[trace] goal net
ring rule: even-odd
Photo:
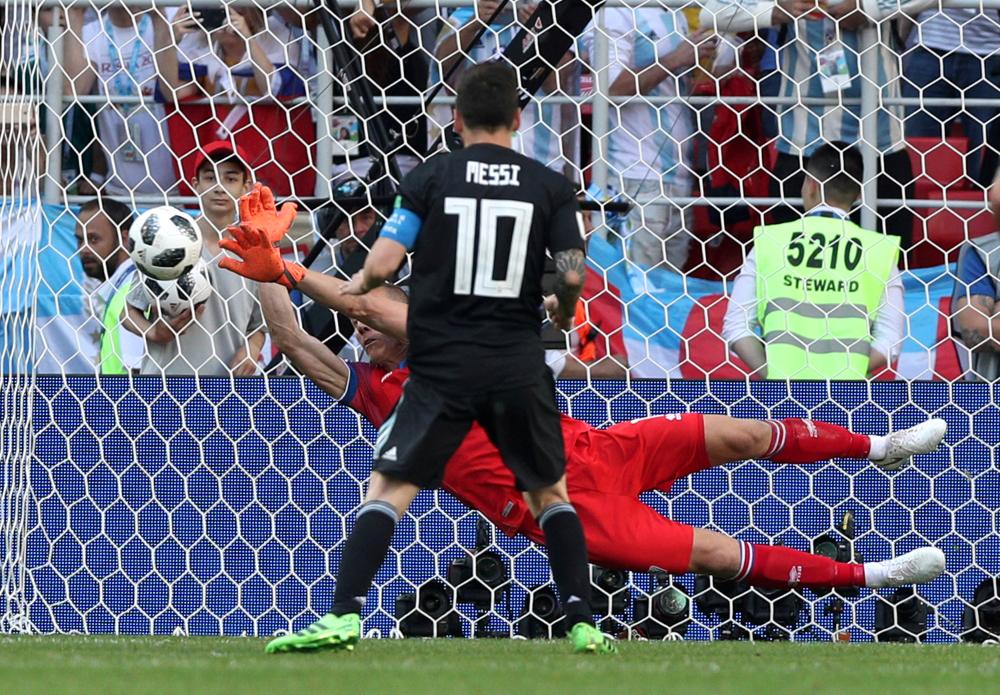
[[[956,641],[996,633],[995,578],[1000,572],[1000,481],[993,458],[999,417],[990,326],[998,281],[990,250],[997,229],[986,202],[994,173],[999,31],[995,0],[943,9],[911,3],[866,4],[848,17],[823,4],[800,16],[771,3],[651,1],[564,2],[417,0],[401,4],[254,1],[161,3],[9,0],[1,6],[0,129],[0,320],[0,632],[267,635],[303,627],[329,608],[343,544],[371,471],[374,427],[291,367],[266,329],[256,291],[210,270],[217,309],[197,313],[181,338],[159,334],[123,247],[131,215],[168,202],[221,232],[241,187],[258,180],[300,208],[283,253],[342,279],[356,272],[390,209],[400,177],[441,148],[453,147],[454,88],[469,65],[496,59],[518,66],[526,103],[515,148],[572,178],[582,192],[588,223],[588,279],[574,331],[544,334],[562,410],[594,427],[686,411],[750,418],[808,417],[879,435],[940,416],[950,425],[945,445],[895,475],[849,459],[796,467],[749,460],[703,471],[640,499],[665,517],[756,543],[779,544],[843,559],[882,560],[923,545],[939,546],[949,558],[945,575],[914,589],[872,591],[761,590],[699,576],[592,569],[601,628],[630,638]],[[832,141],[854,146],[861,163],[852,213],[861,228],[899,242],[898,263],[886,265],[866,340],[867,379],[761,379],[781,365],[756,365],[733,345],[762,332],[747,263],[757,226],[798,219],[811,194],[803,160]],[[366,635],[552,637],[565,628],[543,548],[492,525],[444,491],[424,491],[400,523],[367,605]],[[291,293],[301,327],[346,360],[368,360],[349,319]],[[798,237],[787,249],[788,264],[817,263],[837,283],[835,242]],[[750,281],[750,303],[739,291],[741,271]]]

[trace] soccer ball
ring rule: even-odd
[[[147,211],[140,215],[130,227],[128,239],[128,251],[137,268],[145,275],[158,280],[174,280],[193,268],[201,256],[202,240],[200,231],[190,215],[171,206],[162,206]]]
[[[177,315],[187,308],[194,313],[198,306],[208,300],[211,296],[212,288],[204,261],[198,260],[191,270],[174,280],[160,280],[150,277],[144,278],[144,285],[151,296],[157,302],[161,315],[171,318]]]

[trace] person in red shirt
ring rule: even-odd
[[[725,579],[743,579],[765,588],[793,587],[894,586],[931,581],[945,570],[944,552],[927,546],[881,562],[847,563],[785,547],[753,544],[711,530],[696,528],[664,517],[638,499],[643,491],[668,491],[675,481],[698,471],[734,461],[764,459],[786,464],[807,464],[839,457],[868,459],[884,470],[896,470],[910,463],[912,455],[933,452],[945,437],[946,423],[938,418],[886,436],[857,434],[834,424],[796,418],[762,421],[692,413],[670,413],[598,429],[563,414],[561,421],[567,464],[567,485],[583,527],[591,562],[609,568],[644,572],[656,568],[674,574],[697,572]],[[407,378],[406,293],[388,285],[360,297],[340,293],[343,281],[297,266],[289,268],[265,232],[225,241],[225,247],[243,259],[223,261],[225,268],[260,282],[261,305],[273,341],[299,371],[314,381],[320,388],[379,427],[392,413]],[[475,424],[446,467],[443,487],[468,506],[479,511],[508,535],[522,534],[541,544],[544,538],[499,453],[480,426]],[[345,362],[300,328],[287,291],[276,282],[292,274],[299,289],[317,301],[350,316],[370,363]]]

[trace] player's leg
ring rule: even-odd
[[[554,385],[549,372],[545,369],[545,376],[531,386],[488,394],[477,407],[477,418],[501,454],[506,465],[511,468],[544,537],[554,580],[559,591],[574,647],[577,652],[611,652],[615,647],[594,627],[591,603],[591,593],[587,551],[582,525],[567,493],[565,477],[565,454],[559,415],[553,397]]]
[[[360,638],[360,615],[373,580],[387,553],[396,524],[421,488],[439,486],[446,463],[466,435],[471,424],[471,415],[422,382],[411,377],[396,409],[379,431],[374,454],[374,467],[365,501],[360,507],[342,553],[332,608],[321,619],[304,629],[272,640],[265,649],[268,653],[325,649],[352,649]]]
[[[705,444],[710,464],[714,465],[751,458],[768,459],[778,463],[812,463],[837,457],[848,458],[867,458],[883,469],[894,470],[907,464],[913,455],[932,452],[939,446],[946,432],[945,420],[934,418],[907,429],[884,436],[859,434],[837,425],[825,422],[796,418],[762,421],[732,418],[725,416],[705,415]]]
[[[354,526],[344,546],[336,585],[333,605],[327,614],[303,630],[273,639],[266,647],[267,653],[324,649],[341,649],[352,650],[361,637],[361,612],[375,574],[384,561],[396,524],[420,489],[417,485],[389,477],[376,471],[372,474],[367,495],[356,516]]]
[[[689,565],[689,571],[727,579],[746,580],[752,585],[764,588],[889,587],[928,582],[940,575],[945,569],[945,556],[940,549],[929,547],[920,548],[887,561],[866,563],[842,563],[827,557],[780,546],[753,544],[705,529],[695,529]]]
[[[553,577],[560,594],[567,623],[570,627],[569,636],[577,653],[607,653],[615,651],[615,646],[595,627],[591,602],[591,591],[587,549],[582,525],[567,493],[565,476],[562,476],[555,484],[524,492],[525,499],[543,533]]]

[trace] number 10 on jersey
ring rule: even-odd
[[[446,197],[444,201],[444,213],[457,217],[457,235],[454,290],[455,295],[471,295],[498,298],[515,298],[520,296],[534,209],[533,203],[511,200]],[[513,223],[509,257],[504,278],[496,279],[493,274],[496,262],[499,223],[501,219],[510,219]],[[478,218],[478,254],[475,254]]]

